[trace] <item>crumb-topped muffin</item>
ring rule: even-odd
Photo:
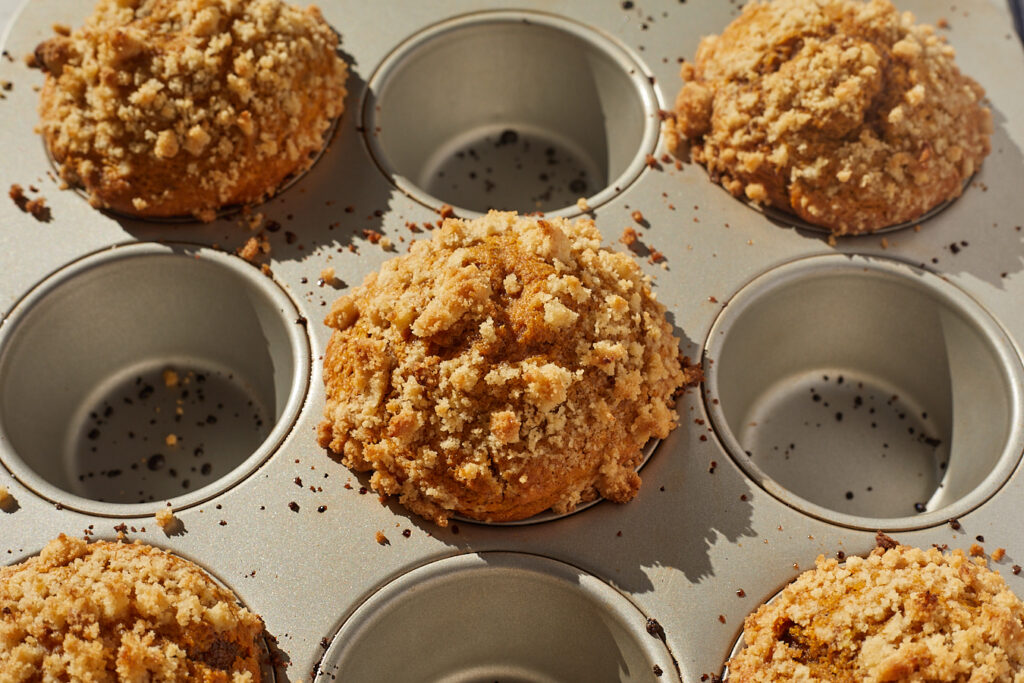
[[[945,555],[938,550],[899,546],[887,549],[877,547],[867,558],[849,557],[844,563],[818,557],[815,569],[802,574],[771,601],[746,618],[744,629],[745,647],[730,660],[728,681],[899,681],[904,680],[976,683],[997,681],[1024,682],[1024,605],[1008,588],[1000,575],[987,568],[983,558],[969,559],[959,549]]]
[[[62,535],[48,544],[39,555],[19,564],[0,568],[0,681],[14,683],[24,681],[202,681],[206,683],[257,683],[261,680],[258,641],[264,631],[261,619],[236,603],[235,598],[192,563],[148,545],[98,541],[90,543]]]
[[[617,502],[629,501],[638,491],[642,447],[652,437],[665,437],[675,425],[674,394],[700,374],[680,358],[679,343],[645,277],[630,256],[600,247],[601,237],[591,220],[521,217],[513,213],[494,212],[475,220],[447,219],[431,239],[414,242],[409,254],[391,259],[353,291],[336,301],[325,321],[334,331],[324,357],[326,408],[318,439],[354,470],[373,470],[371,485],[382,495],[395,495],[408,509],[445,527],[452,513],[490,522],[524,519],[549,508],[562,513],[600,495]]]
[[[43,42],[35,52],[47,74],[40,105],[40,131],[66,182],[84,187],[95,206],[147,217],[191,215],[212,221],[219,207],[257,202],[272,194],[288,176],[308,168],[334,118],[343,112],[347,66],[336,54],[338,38],[314,6],[303,10],[277,0],[100,0],[83,27]]]
[[[669,144],[680,153],[682,139],[689,140],[692,157],[707,167],[709,175],[733,194],[786,211],[837,234],[864,233],[916,219],[944,201],[957,196],[990,150],[991,113],[981,102],[985,91],[972,79],[960,73],[954,61],[954,50],[927,25],[915,25],[912,14],[898,12],[888,0],[753,0],[721,34],[702,39],[694,62],[682,66],[684,85],[676,100],[674,123],[669,126]]]

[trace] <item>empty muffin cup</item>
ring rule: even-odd
[[[610,37],[568,19],[538,12],[490,11],[453,18],[430,27],[406,40],[384,60],[369,82],[362,110],[363,134],[378,165],[402,191],[432,208],[450,203],[460,215],[469,216],[492,209],[567,214],[579,213],[576,202],[583,196],[593,208],[626,188],[641,172],[659,137],[658,100],[646,72],[628,50]]]
[[[29,292],[14,308],[0,328],[0,460],[21,482],[46,498],[70,508],[101,515],[126,516],[150,514],[170,500],[176,509],[202,501],[245,478],[267,457],[288,432],[306,394],[310,360],[304,323],[291,301],[273,281],[239,258],[208,249],[181,245],[137,244],[98,252],[63,268]]]
[[[314,681],[353,680],[384,680],[400,683],[444,681],[466,683],[489,682],[544,683],[570,681],[680,680],[659,628],[648,628],[648,619],[628,600],[602,581],[569,565],[540,556],[502,552],[489,552],[448,558],[417,568],[376,592],[346,620],[325,654]]]
[[[821,519],[863,529],[908,529],[930,526],[965,513],[991,497],[1013,473],[1024,447],[1020,359],[1005,333],[983,309],[955,286],[921,269],[887,259],[831,255],[804,259],[776,268],[747,285],[728,303],[713,326],[705,348],[705,404],[719,438],[741,468],[761,486],[787,504]]]

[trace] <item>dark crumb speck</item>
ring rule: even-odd
[[[325,505],[322,505],[318,506],[317,511],[319,513],[323,513],[327,510],[327,506]]]
[[[852,491],[847,491],[845,494],[845,498],[848,500],[852,500],[854,497],[854,495]]]
[[[1016,564],[1012,566],[1011,570],[1014,575],[1019,575],[1021,571],[1021,566]]]
[[[897,541],[883,532],[877,531],[875,539],[877,548],[890,549],[897,547],[899,545]]]
[[[926,507],[925,503],[919,502],[914,503],[914,508],[916,512],[921,513],[926,511]]]
[[[949,520],[948,523],[952,529],[959,531],[962,527],[958,520],[954,518]]]
[[[646,629],[647,633],[659,639],[664,642],[666,639],[665,631],[659,622],[652,618],[648,618],[646,622]]]
[[[846,559],[846,555],[844,551],[840,550],[836,552],[836,557],[839,561],[843,561]]]
[[[663,675],[663,671],[659,665],[655,664],[652,669],[653,672],[656,677],[660,677]]]
[[[500,134],[498,142],[498,146],[514,144],[518,141],[518,135],[516,131],[511,129],[506,129]]]
[[[297,502],[291,501],[293,502],[289,502],[288,507],[294,512],[299,512],[300,508],[300,507]]]

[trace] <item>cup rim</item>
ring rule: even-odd
[[[293,366],[287,399],[273,428],[258,448],[226,474],[204,486],[179,496],[142,503],[112,503],[89,499],[64,490],[37,473],[14,449],[2,422],[0,422],[0,464],[18,481],[35,494],[64,508],[101,517],[118,518],[148,517],[163,509],[182,510],[205,502],[237,485],[253,474],[279,447],[294,428],[310,386],[311,364],[310,342],[303,326],[300,310],[279,284],[237,256],[194,243],[168,242],[120,243],[85,255],[51,272],[19,298],[0,321],[0,372],[6,363],[5,357],[12,339],[39,304],[55,291],[84,273],[132,259],[162,257],[198,259],[226,270],[244,286],[252,288],[285,318],[292,318],[285,325]]]
[[[938,526],[976,509],[997,493],[1018,469],[1024,450],[1024,380],[1020,354],[1012,340],[986,309],[968,294],[944,278],[904,261],[873,255],[851,253],[808,256],[784,263],[758,275],[741,287],[721,310],[712,325],[703,347],[704,384],[702,401],[717,440],[743,472],[761,488],[787,506],[822,521],[857,530],[907,531]],[[837,272],[857,274],[872,273],[903,281],[934,298],[959,314],[981,333],[989,343],[1007,383],[1010,411],[1009,432],[993,468],[975,488],[948,506],[911,516],[895,517],[869,517],[838,512],[803,498],[772,478],[747,455],[730,427],[721,404],[717,403],[719,371],[718,362],[724,343],[733,324],[762,297],[797,280]]]
[[[550,217],[574,217],[588,213],[626,191],[645,171],[647,157],[655,152],[661,133],[658,111],[663,108],[658,92],[652,85],[653,74],[630,48],[609,34],[571,19],[553,13],[533,10],[499,10],[478,11],[457,15],[427,26],[403,40],[387,54],[376,68],[364,88],[358,108],[360,118],[358,126],[372,162],[397,189],[410,198],[428,208],[436,210],[447,203],[459,217],[472,218],[481,217],[483,213],[452,204],[430,194],[408,178],[398,173],[391,163],[375,132],[378,124],[378,93],[409,55],[422,46],[449,33],[466,28],[495,23],[534,24],[564,32],[588,44],[613,60],[633,84],[645,112],[643,132],[638,150],[625,169],[598,192],[586,198],[588,208],[585,213],[574,204],[543,213]]]

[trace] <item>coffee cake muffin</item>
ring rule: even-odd
[[[261,619],[238,605],[233,596],[192,563],[139,542],[131,544],[99,541],[90,543],[62,535],[48,544],[39,555],[19,564],[0,568],[0,682],[13,683],[24,681],[202,681],[206,683],[258,683],[261,679],[258,642],[264,629]]]
[[[969,559],[959,549],[945,555],[938,550],[898,546],[876,549],[866,558],[848,557],[844,564],[818,556],[815,569],[805,572],[771,601],[746,618],[744,629],[745,647],[730,660],[728,681],[893,681],[904,680],[976,683],[996,681],[1024,683],[1024,605],[1007,587],[1001,576],[986,567],[983,558]]]
[[[956,68],[953,49],[927,25],[915,25],[912,15],[898,12],[888,0],[753,0],[721,34],[702,39],[694,62],[682,66],[684,85],[676,100],[675,116],[668,127],[670,148],[683,155],[687,140],[692,158],[706,166],[711,178],[733,194],[783,210],[839,235],[864,233],[914,220],[943,202],[957,196],[990,150],[991,113],[982,103],[983,88]]]
[[[338,38],[314,6],[303,11],[277,0],[230,1],[226,0],[100,0],[83,27],[40,44],[35,56],[47,73],[40,106],[40,131],[65,181],[85,188],[95,206],[144,217],[191,215],[205,221],[213,220],[219,207],[258,202],[275,192],[286,178],[309,167],[335,117],[342,113],[348,67],[336,54]]]
[[[560,514],[599,496],[618,502],[629,501],[638,491],[642,448],[651,437],[665,437],[675,425],[674,394],[699,375],[680,355],[678,342],[644,275],[630,256],[601,248],[601,236],[591,220],[540,219],[493,211],[477,220],[448,219],[431,239],[414,242],[409,254],[391,259],[353,291],[336,301],[325,321],[334,330],[324,358],[326,406],[318,440],[355,471],[373,470],[371,484],[379,494],[396,496],[408,509],[444,527],[453,513],[484,521],[522,520],[549,508]]]

